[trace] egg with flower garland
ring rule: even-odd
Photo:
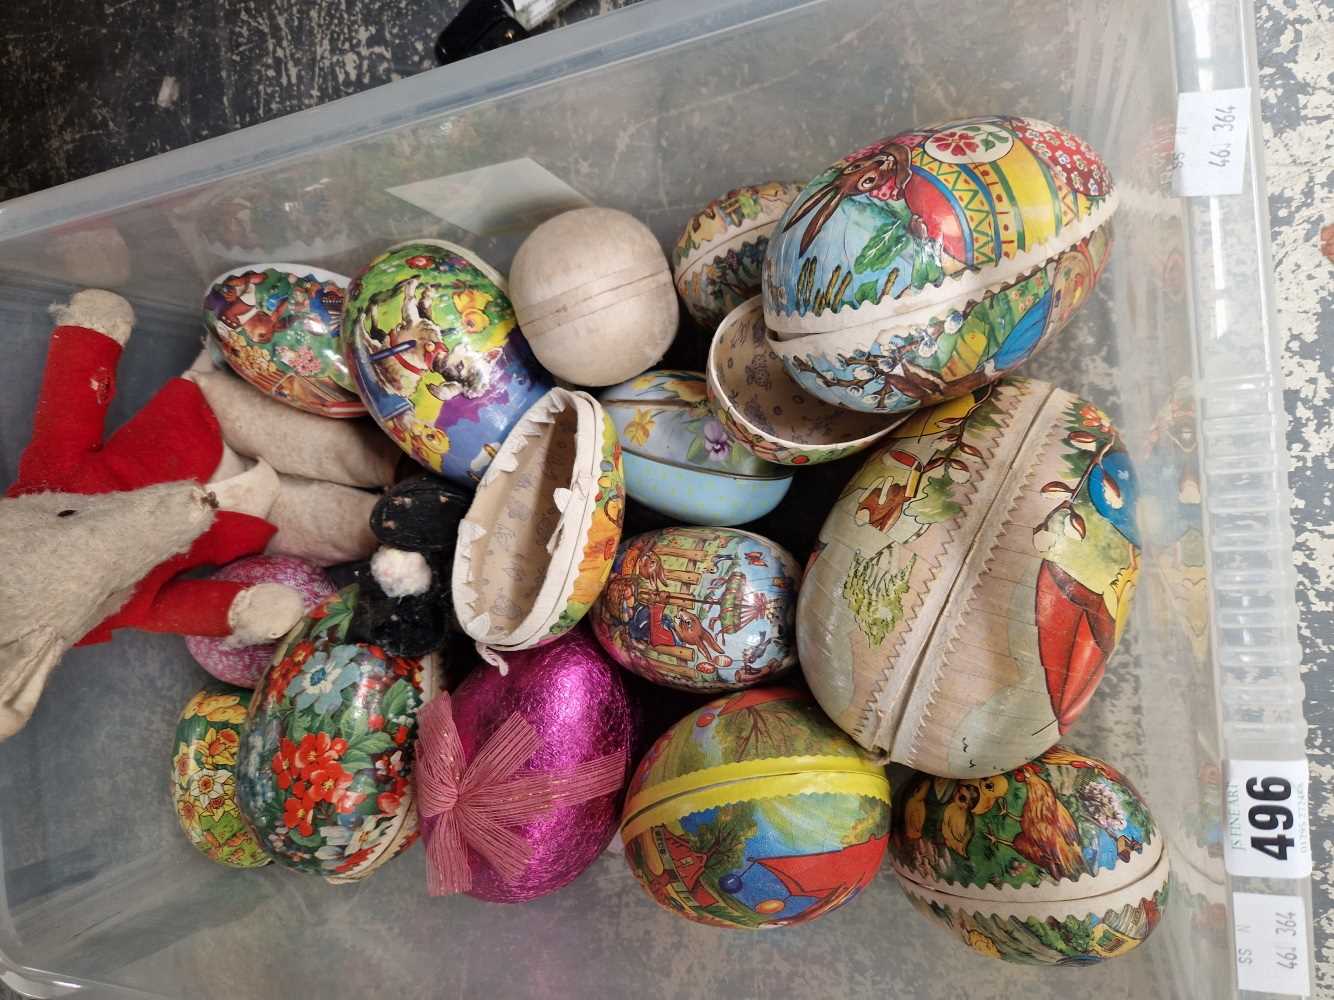
[[[251,694],[249,690],[216,684],[197,692],[185,705],[176,728],[172,768],[172,799],[182,828],[192,845],[211,860],[228,867],[253,868],[268,864],[270,859],[243,820],[236,798],[236,774],[241,731]]]
[[[1169,864],[1165,839],[1142,798],[1124,775],[1108,763],[1060,745],[1004,775],[954,780],[913,772],[895,799],[889,854],[899,883],[917,909],[983,955],[1029,965],[1083,965],[1126,954],[1142,944],[1158,925],[1169,894]]]
[[[237,803],[265,850],[281,864],[337,882],[360,880],[406,847],[417,837],[418,821],[411,778],[417,711],[437,691],[433,657],[417,660],[391,656],[379,647],[349,637],[359,587],[348,586],[320,604],[279,644],[272,665],[259,682],[251,700],[244,729],[237,783]]]

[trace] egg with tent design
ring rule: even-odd
[[[802,388],[833,405],[872,412],[901,413],[965,394],[1016,369],[1062,329],[1088,297],[1109,256],[1111,219],[1119,199],[1106,165],[1083,139],[1060,127],[1031,118],[1003,115],[960,120],[906,131],[854,151],[816,176],[789,207],[770,239],[763,272],[764,310],[773,348]]]

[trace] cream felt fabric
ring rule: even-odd
[[[239,378],[221,371],[203,372],[192,370],[185,374],[199,386],[220,423],[225,443],[243,456],[266,460],[279,473],[352,486],[380,487],[392,483],[400,452],[396,444],[370,421],[333,419],[295,409],[267,396]]]
[[[278,530],[265,549],[268,553],[291,555],[325,566],[368,558],[378,548],[378,541],[370,530],[369,517],[379,494],[332,483],[307,479],[296,476],[281,475],[279,492],[266,517]],[[342,422],[316,417],[331,423]]]
[[[113,292],[96,289],[89,289],[75,293],[67,303],[53,304],[50,308],[50,314],[58,325],[72,325],[94,330],[110,337],[123,346],[129,338],[134,324],[134,312],[128,301]]]
[[[256,644],[272,642],[286,634],[305,614],[304,596],[291,587],[278,583],[266,582],[249,587],[236,595],[229,610],[228,623],[232,631],[225,644],[231,647],[242,647]]]
[[[247,514],[266,519],[280,491],[280,481],[278,475],[266,462],[260,461],[248,463],[238,458],[241,468],[239,472],[226,478],[219,478],[217,472],[209,484],[209,489],[214,495],[221,509]],[[224,460],[219,466],[219,472],[229,466],[224,453]]]
[[[136,491],[95,495],[44,493],[0,500],[0,607],[0,740],[11,736],[25,724],[53,667],[72,644],[127,601],[136,583],[158,564],[185,550],[211,526],[216,513],[207,493],[189,482],[159,484]]]

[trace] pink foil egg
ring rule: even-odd
[[[336,591],[333,584],[322,569],[301,559],[287,556],[260,555],[237,560],[212,575],[211,579],[253,585],[263,583],[278,583],[292,587],[302,594],[307,612]],[[241,687],[254,688],[272,660],[277,643],[268,643],[237,647],[228,646],[226,637],[200,636],[187,636],[185,640],[189,652],[204,669],[220,680]]]
[[[540,746],[518,773],[531,774],[566,771],[609,754],[624,754],[625,768],[620,790],[574,805],[558,807],[533,820],[508,827],[532,848],[530,859],[519,876],[507,881],[470,847],[467,851],[472,883],[466,894],[489,902],[521,902],[549,894],[570,883],[590,865],[609,844],[617,828],[624,781],[628,781],[640,719],[624,684],[622,670],[610,661],[582,627],[551,643],[534,649],[503,654],[508,668],[506,676],[487,665],[481,665],[451,694],[453,718],[465,758],[472,760],[491,735],[515,712],[538,734]],[[422,816],[423,838],[430,838],[435,817]]]

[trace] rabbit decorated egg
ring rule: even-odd
[[[476,642],[500,651],[526,649],[549,642],[568,631],[587,613],[606,582],[621,535],[625,501],[620,449],[614,428],[599,403],[586,393],[555,388],[532,407],[515,426],[484,475],[468,513],[459,526],[452,573],[453,605],[462,627]]]
[[[1139,794],[1120,772],[1105,762],[1056,745],[1037,759],[1004,774],[959,780],[914,773],[896,792],[889,854],[900,885],[919,911],[951,930],[982,955],[1030,965],[1082,965],[1125,954],[1140,945],[1159,923],[1168,895],[1169,863],[1165,839]]]
[[[794,382],[769,344],[760,299],[758,295],[734,309],[716,330],[708,358],[706,377],[710,407],[733,439],[759,458],[779,464],[798,466],[833,461],[866,449],[888,433],[898,418],[838,408],[811,394]]]
[[[212,281],[203,306],[204,322],[230,367],[261,391],[302,410],[328,417],[359,417],[366,413],[343,353],[340,331],[348,279],[340,275],[301,264],[255,264],[227,272]]]
[[[962,395],[1013,370],[1063,327],[1089,294],[1106,262],[1117,195],[1105,164],[1081,138],[1045,122],[1013,115],[962,120],[901,133],[857,150],[816,176],[793,202],[771,237],[764,267],[764,308],[773,346],[797,382],[819,398],[846,408],[894,414]]]
[[[1127,622],[1140,564],[1135,476],[1119,434],[1102,410],[1044,382],[1014,376],[909,416],[852,478],[825,521],[806,572],[798,603],[798,655],[812,692],[830,717],[863,745],[922,771],[961,778],[1006,771],[1040,754],[1064,734],[1090,700]]]
[[[662,369],[645,373],[602,392],[600,398],[617,429],[623,452],[628,497],[674,519],[696,524],[735,525],[759,518],[777,506],[791,486],[792,472],[760,459],[735,442],[709,408],[704,375],[697,372]]]
[[[799,184],[775,181],[744,186],[713,200],[690,220],[672,252],[672,262],[676,288],[692,317],[707,330],[713,330],[729,312],[760,291],[762,266],[771,231],[802,188]]]
[[[418,822],[411,779],[417,710],[437,691],[434,659],[415,660],[389,656],[380,647],[357,641],[351,633],[359,587],[352,584],[320,604],[281,641],[270,668],[254,691],[243,732],[238,779],[238,800],[243,814],[269,854],[286,866],[340,883],[361,879],[415,840]]]
[[[666,528],[637,536],[622,545],[591,618],[594,633],[608,654],[624,667],[656,683],[687,690],[720,691],[748,686],[771,679],[796,664],[795,609],[801,570],[795,559],[777,544],[748,532],[725,528]]]
[[[172,764],[172,798],[180,824],[193,846],[217,863],[238,868],[255,868],[267,864],[270,859],[243,820],[236,798],[236,775],[241,729],[252,692],[215,684],[196,693],[186,705],[177,724]]]
[[[653,231],[628,213],[603,207],[586,207],[562,213],[538,226],[517,250],[510,271],[511,292],[517,316],[539,361],[558,377],[578,385],[603,386],[617,383],[658,363],[675,337],[680,316],[667,261]]]
[[[804,924],[847,903],[875,877],[885,854],[890,817],[890,786],[885,770],[830,723],[806,694],[785,688],[765,688],[733,693],[689,714],[656,741],[640,763],[628,790],[620,832],[627,861],[641,885],[658,904],[691,920],[718,927],[754,929]]]
[[[394,247],[371,262],[352,283],[343,322],[343,342],[364,402],[380,426],[415,460],[459,485],[474,486],[511,427],[550,387],[550,377],[539,367],[518,327],[503,278],[464,248],[436,240],[418,240]]]

